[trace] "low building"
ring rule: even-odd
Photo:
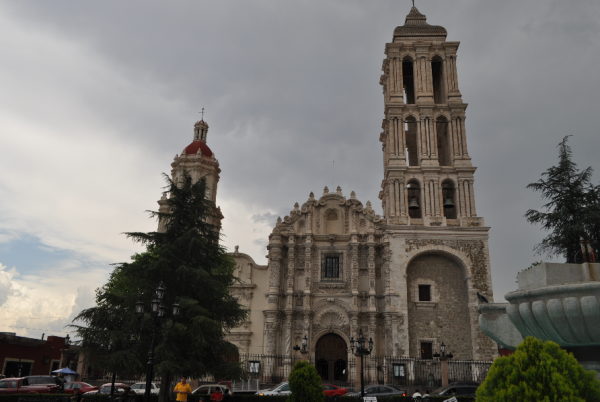
[[[19,377],[31,375],[48,375],[60,368],[63,355],[63,351],[69,347],[67,338],[56,336],[49,336],[46,340],[42,334],[42,339],[37,339],[19,336],[15,333],[5,332],[0,332],[0,362],[2,362],[2,373],[7,377]]]

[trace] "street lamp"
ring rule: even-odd
[[[173,328],[175,322],[175,318],[179,316],[180,310],[179,300],[178,296],[172,306],[172,314],[173,318],[170,328],[163,328],[163,321],[165,317],[166,307],[163,303],[163,299],[166,288],[163,282],[161,281],[156,290],[153,298],[150,304],[151,307],[149,320],[152,324],[152,336],[151,345],[147,367],[146,385],[145,394],[145,401],[150,402],[151,389],[151,385],[153,377],[154,354],[156,334],[159,329],[164,329],[169,330]],[[144,316],[144,303],[142,299],[142,294],[138,291],[138,299],[135,305],[135,314],[140,322]]]
[[[453,357],[453,355],[450,351],[447,355],[446,352],[446,346],[442,341],[442,343],[440,346],[440,350],[441,354],[436,352],[433,356],[435,358],[448,359],[452,359]]]
[[[350,343],[352,352],[355,356],[360,357],[361,361],[361,398],[364,398],[364,356],[370,355],[372,351],[373,347],[373,341],[370,337],[368,343],[368,348],[365,347],[365,339],[363,335],[362,329],[360,329],[358,338],[355,342],[354,337],[351,338]],[[356,348],[356,353],[354,352]]]
[[[301,351],[302,356],[303,360],[306,360],[308,353],[307,349],[308,341],[306,333],[302,339],[302,347],[295,345],[293,348],[294,351]]]

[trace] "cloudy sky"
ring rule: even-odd
[[[384,46],[410,9],[410,0],[197,1],[0,1],[0,308],[0,330],[36,337],[43,333],[60,335],[75,313],[93,304],[95,289],[107,280],[112,263],[125,261],[139,249],[120,233],[128,231],[152,231],[156,225],[143,211],[156,208],[163,184],[161,172],[169,172],[172,159],[192,140],[192,128],[203,106],[210,126],[208,141],[223,168],[217,200],[224,214],[225,246],[251,254],[260,264],[265,262],[267,236],[277,217],[288,214],[295,202],[304,203],[311,191],[320,194],[325,185],[340,185],[346,195],[353,189],[364,204],[369,199],[381,211],[377,197],[382,177],[381,145],[378,140],[383,112],[383,99],[379,79]],[[478,213],[490,228],[490,247],[495,299],[514,289],[516,273],[542,257],[534,255],[531,248],[546,235],[522,219],[527,209],[541,206],[540,197],[524,187],[557,161],[557,143],[568,134],[578,166],[600,170],[598,112],[600,49],[600,3],[596,0],[503,0],[417,0],[417,5],[432,24],[445,26],[450,40],[462,42],[458,52],[459,87],[467,104],[467,137],[476,172],[475,188]]]

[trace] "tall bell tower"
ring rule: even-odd
[[[385,117],[380,136],[383,152],[384,177],[379,196],[382,203],[387,238],[392,284],[388,295],[396,301],[389,306],[390,312],[398,311],[400,324],[395,342],[401,354],[418,357],[445,342],[455,354],[465,359],[493,359],[494,346],[478,327],[478,292],[493,300],[488,248],[488,230],[482,217],[477,217],[473,184],[474,171],[468,151],[465,124],[466,106],[459,91],[456,58],[459,42],[446,41],[446,28],[428,24],[426,17],[413,5],[402,26],[395,27],[392,42],[386,44],[380,84],[383,88]]]
[[[175,182],[179,182],[182,177],[184,171],[188,171],[194,183],[202,177],[206,177],[207,189],[206,197],[208,198],[216,205],[217,188],[220,177],[220,172],[219,163],[214,154],[207,144],[208,125],[203,119],[194,123],[193,132],[193,142],[186,146],[180,155],[175,155],[173,162],[171,164],[171,179]],[[223,216],[219,207],[215,212],[215,216],[210,223],[220,227]],[[168,207],[166,201],[166,194],[159,201],[159,212],[168,212]],[[160,223],[158,230],[161,230]]]

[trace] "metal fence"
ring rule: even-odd
[[[364,383],[368,385],[375,384],[388,384],[402,387],[415,386],[434,388],[442,386],[441,362],[437,359],[423,359],[389,356],[373,356],[364,356]],[[297,356],[250,354],[240,356],[242,362],[244,362],[250,378],[257,379],[263,384],[275,384],[287,380],[294,365],[301,358]],[[458,361],[448,360],[448,383],[459,382],[483,382],[491,366],[492,361]],[[352,357],[347,362],[346,368],[341,379],[337,380],[326,379],[324,382],[352,389],[357,389],[360,372],[360,358]],[[309,358],[309,363],[314,364],[313,360]]]
[[[437,359],[422,359],[403,357],[373,355],[364,357],[364,381],[365,385],[378,384],[385,384],[406,387],[418,386],[433,389],[442,385],[441,362]],[[263,385],[276,384],[287,380],[295,364],[302,357],[295,355],[240,354],[240,360],[243,364],[250,379],[257,380]],[[448,382],[469,382],[482,383],[491,367],[492,361],[448,360]],[[341,376],[336,380],[325,379],[323,382],[351,389],[357,389],[360,385],[360,358],[352,356],[348,361]],[[99,385],[111,382],[112,374],[106,374],[101,376],[83,378],[82,381],[95,385]],[[129,384],[145,381],[145,376],[117,376],[116,381]],[[214,382],[213,377],[200,379],[201,382]],[[159,385],[161,381],[160,377],[155,377],[152,382]],[[308,358],[309,364],[315,364],[314,359]]]

